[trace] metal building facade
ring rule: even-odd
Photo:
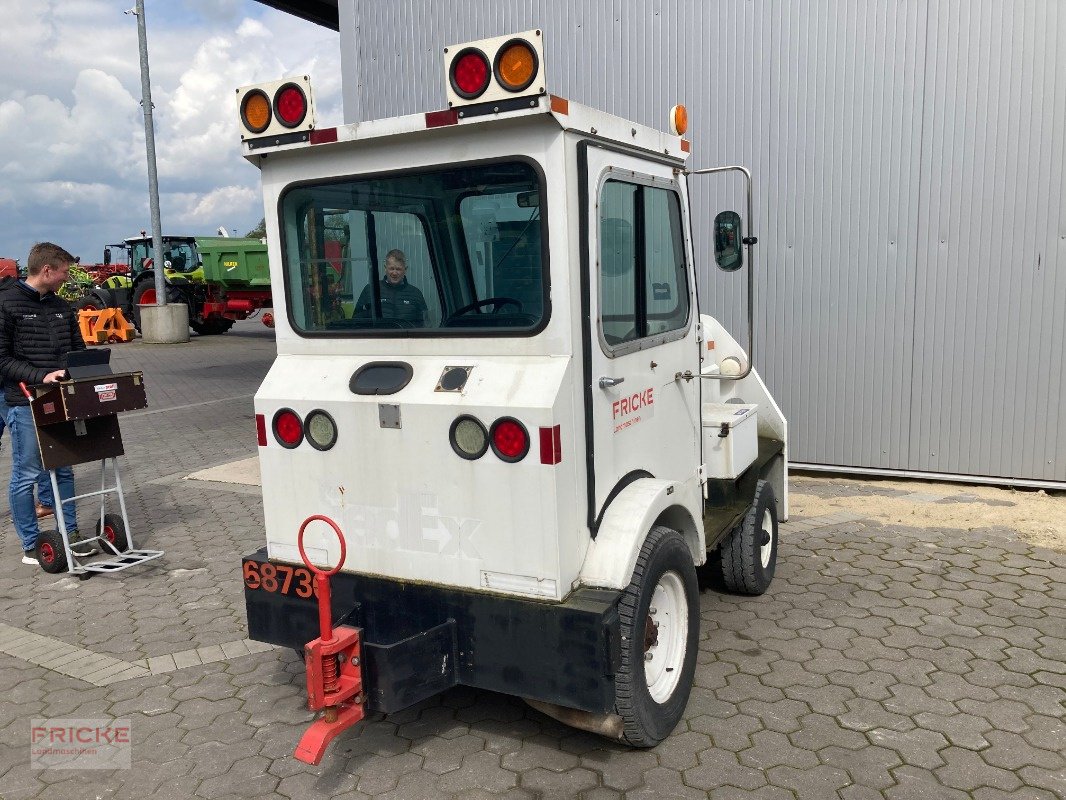
[[[1066,486],[1066,173],[1066,52],[1066,5],[1058,0],[529,0],[391,0],[338,0],[346,122],[444,107],[442,46],[536,27],[544,31],[548,85],[551,92],[663,129],[672,104],[688,105],[694,167],[741,163],[753,169],[756,182],[757,285],[755,362],[790,421],[792,460],[838,468],[945,474]],[[702,267],[701,306],[743,338],[745,277]],[[695,181],[692,206],[698,263],[712,265],[708,229],[725,196]]]

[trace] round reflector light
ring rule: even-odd
[[[493,425],[490,433],[493,450],[498,457],[507,462],[516,462],[524,458],[529,449],[530,443],[528,432],[520,422],[513,418],[505,417],[497,420]]]
[[[307,100],[303,91],[296,83],[288,83],[280,87],[275,94],[274,101],[274,111],[280,123],[285,127],[294,128],[302,123],[307,113]]]
[[[467,48],[460,52],[452,62],[450,72],[450,82],[453,90],[461,97],[468,100],[475,99],[485,91],[489,83],[490,70],[488,60],[482,52],[475,48]]]
[[[511,92],[519,92],[528,88],[535,78],[539,69],[539,65],[536,53],[529,43],[521,39],[512,39],[504,44],[497,53],[494,65],[494,73],[497,80],[504,89]]]
[[[299,416],[292,409],[280,409],[273,418],[273,432],[278,443],[287,448],[296,448],[303,439],[303,425]]]
[[[304,428],[309,443],[318,450],[327,450],[335,445],[337,438],[337,427],[331,416],[326,412],[317,408],[308,414],[304,423]]]
[[[449,433],[450,442],[454,451],[460,456],[469,460],[480,458],[488,449],[488,434],[483,424],[472,416],[463,415],[459,417],[452,423]]]
[[[241,114],[242,122],[249,131],[257,134],[263,132],[269,125],[271,121],[271,105],[267,96],[263,91],[256,89],[247,93],[243,99],[241,106]]]

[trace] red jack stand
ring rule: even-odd
[[[318,766],[331,740],[364,718],[360,641],[360,630],[346,626],[332,627],[331,598],[329,578],[340,570],[346,558],[345,540],[336,523],[323,515],[314,515],[303,521],[298,536],[298,548],[304,564],[314,573],[319,607],[320,637],[308,643],[305,648],[308,706],[311,711],[324,710],[324,714],[305,731],[295,751],[295,759]],[[304,534],[309,523],[316,520],[327,522],[338,535],[341,550],[338,564],[327,572],[312,564],[305,553],[303,544]]]

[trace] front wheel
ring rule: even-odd
[[[135,288],[132,299],[132,316],[137,331],[141,331],[142,327],[140,305],[154,305],[157,301],[154,281],[144,280]],[[165,286],[166,301],[168,304],[185,303],[185,298],[181,291],[171,286]]]
[[[691,690],[697,654],[699,623],[699,593],[691,552],[678,532],[657,525],[650,531],[639,554],[632,578],[618,605],[622,640],[620,668],[616,674],[616,711],[623,720],[625,741],[632,746],[646,748],[656,746],[670,734],[682,716]]]
[[[42,530],[39,534],[36,547],[38,563],[45,572],[53,574],[67,571],[67,560],[62,537],[58,530]]]

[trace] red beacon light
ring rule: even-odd
[[[307,113],[307,99],[302,89],[296,83],[288,83],[279,88],[275,93],[273,103],[275,115],[279,123],[288,128],[295,128],[302,123]]]
[[[475,99],[484,93],[489,84],[489,80],[492,73],[487,57],[478,48],[466,48],[452,61],[449,79],[453,90],[458,95],[464,99],[469,100]]]

